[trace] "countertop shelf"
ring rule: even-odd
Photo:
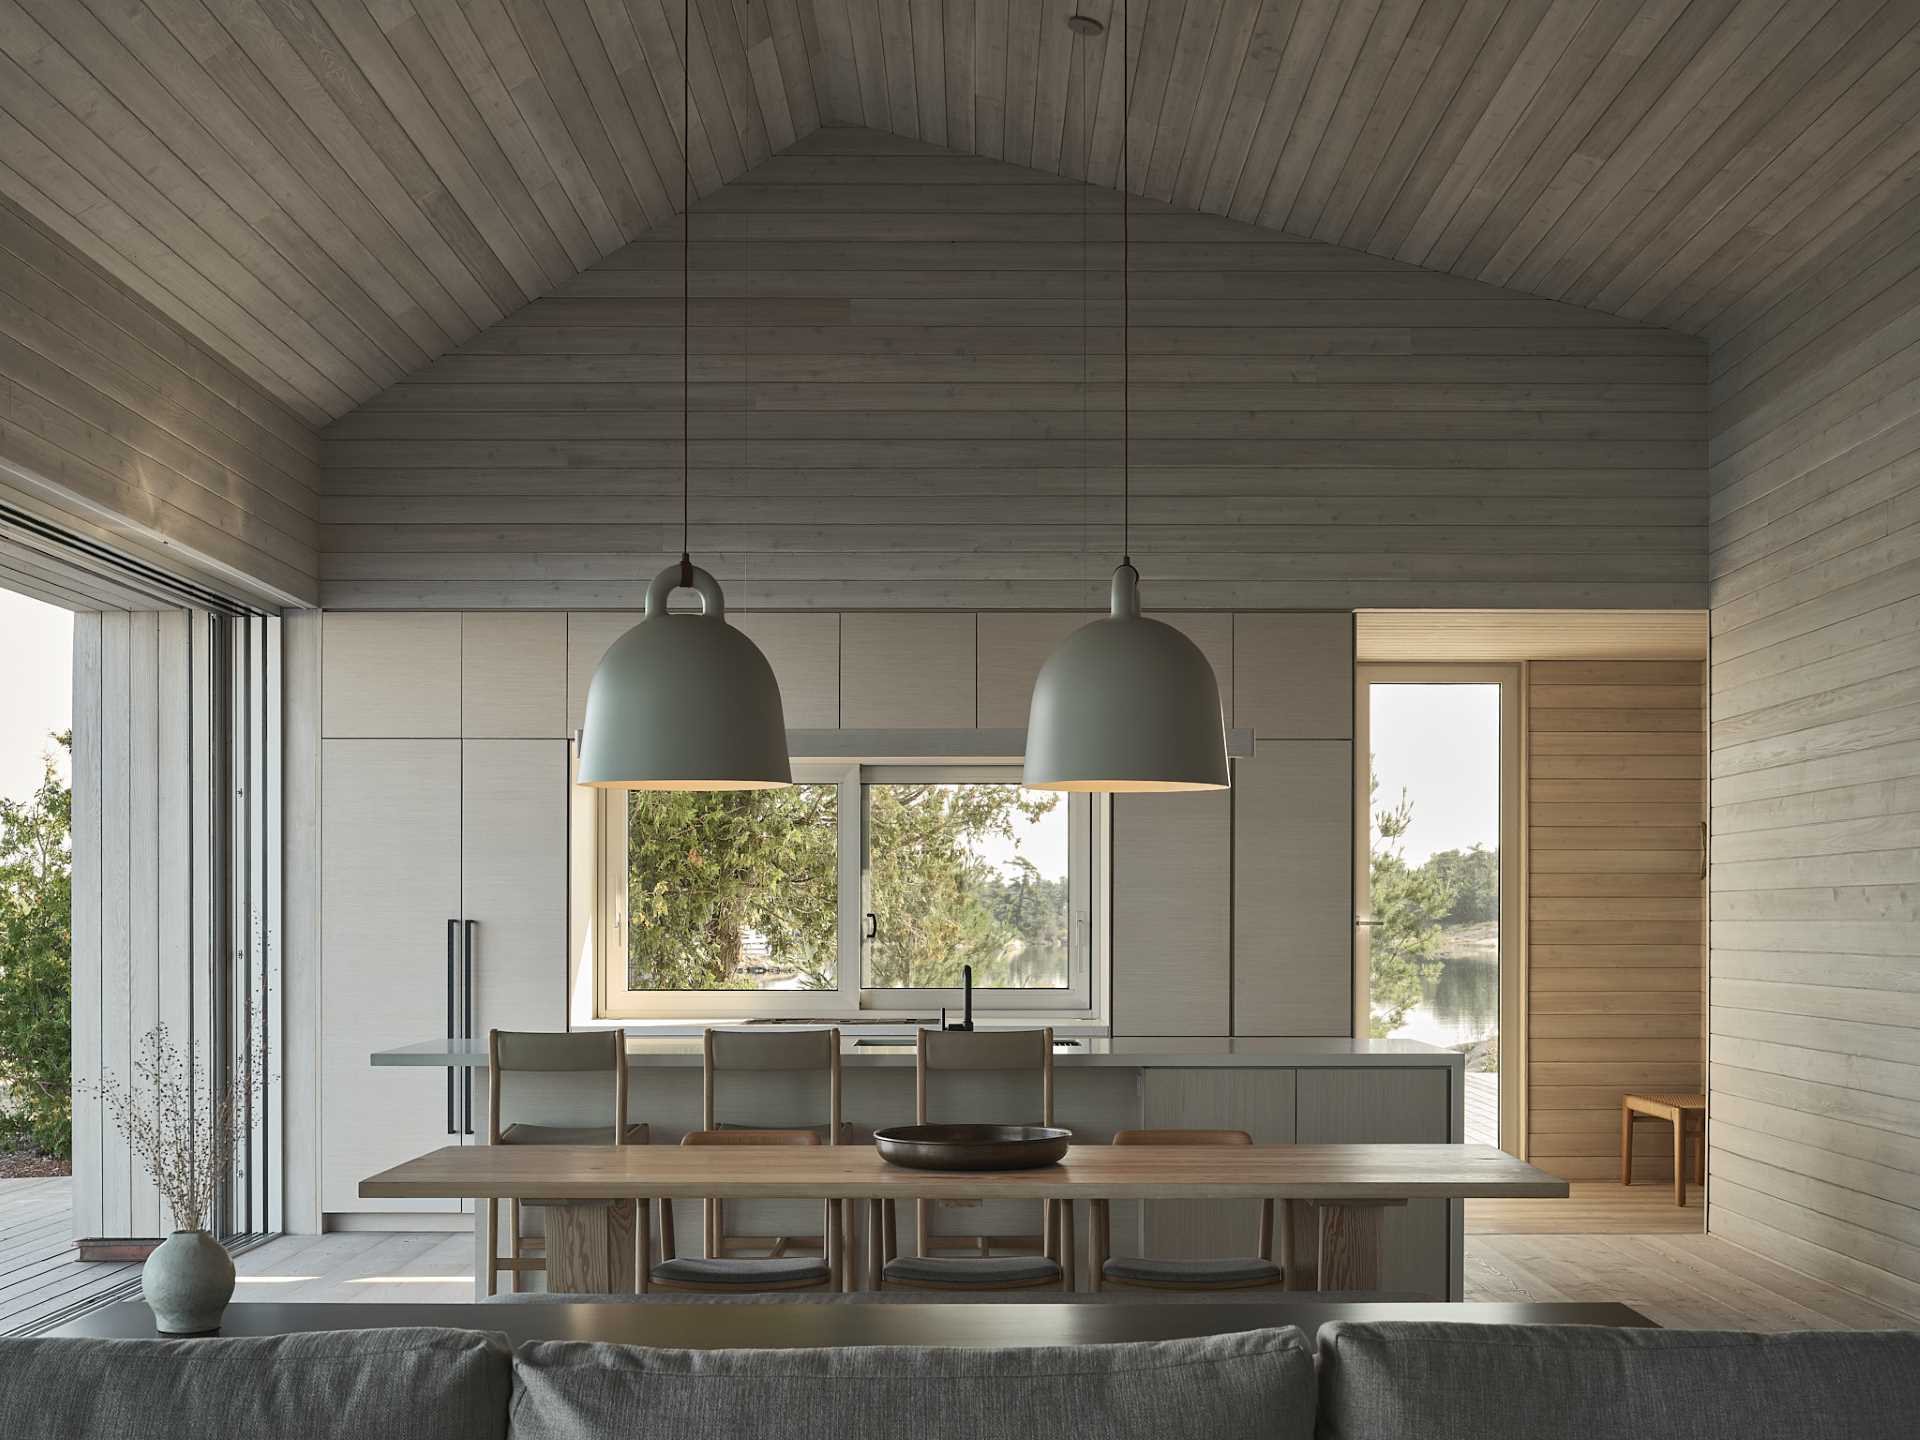
[[[1060,1068],[1314,1068],[1443,1067],[1465,1068],[1462,1053],[1416,1041],[1307,1037],[1250,1037],[1234,1039],[1179,1037],[1110,1038],[1078,1036],[1073,1046],[1057,1046],[1053,1063]],[[470,1041],[434,1039],[374,1052],[370,1058],[375,1066],[487,1068],[485,1037]],[[647,1037],[629,1035],[626,1044],[629,1067],[700,1067],[703,1046],[697,1036]],[[849,1068],[912,1068],[915,1044],[910,1034],[889,1045],[855,1045],[856,1039],[878,1039],[869,1031],[842,1031],[843,1064]]]

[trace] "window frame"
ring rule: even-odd
[[[596,1018],[606,1021],[746,1018],[776,1016],[882,1019],[932,1018],[941,1007],[957,1011],[964,1001],[959,988],[865,988],[866,917],[871,911],[867,785],[889,783],[1020,783],[1019,767],[981,763],[794,765],[795,783],[838,786],[836,989],[815,991],[653,991],[628,988],[624,961],[627,897],[627,791],[592,791],[597,845],[594,954]],[[1099,960],[1105,949],[1107,807],[1098,796],[1062,795],[1068,809],[1070,898],[1069,985],[1056,989],[975,989],[975,1011],[1095,1019],[1100,1001]]]

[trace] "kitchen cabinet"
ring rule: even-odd
[[[1246,1131],[1258,1145],[1292,1144],[1295,1140],[1296,1074],[1288,1069],[1158,1068],[1141,1071],[1141,1127],[1147,1129],[1225,1129]],[[1262,1205],[1257,1201],[1203,1201],[1158,1200],[1141,1203],[1140,1254],[1161,1258],[1208,1258],[1255,1255]],[[1275,1255],[1281,1254],[1276,1230]]]
[[[1270,612],[1233,615],[1233,667],[1236,691],[1228,710],[1234,726],[1251,730],[1256,739],[1350,739],[1353,734],[1354,676],[1354,621],[1351,612]]]
[[[565,615],[550,613],[485,612],[461,616],[461,735],[470,738],[565,738],[568,733],[565,708],[567,652]]]
[[[355,1192],[359,1179],[402,1159],[451,1143],[476,1143],[484,1133],[484,1090],[442,1069],[396,1076],[371,1068],[370,1052],[425,1035],[468,1034],[482,1039],[490,1027],[536,1030],[565,1029],[567,745],[561,740],[324,740],[321,913],[321,1092],[322,1211],[458,1208],[452,1202],[362,1202]]]
[[[1229,1033],[1231,966],[1232,794],[1228,791],[1160,795],[1123,794],[1114,796],[1112,813],[1111,1012],[1113,1033],[1118,1036],[1223,1036]]]
[[[348,613],[327,613],[323,626],[322,689],[322,735],[331,738],[458,738],[461,734],[462,686],[462,616],[456,613]]]
[[[972,728],[976,725],[975,656],[975,615],[968,613],[845,614],[841,617],[840,726],[852,729]]]
[[[1351,741],[1258,741],[1253,755],[1235,762],[1233,870],[1234,1033],[1240,1035],[1346,1036],[1352,1033],[1353,758]]]
[[[1299,1144],[1347,1143],[1362,1144],[1441,1143],[1451,1140],[1452,1072],[1439,1066],[1427,1067],[1302,1069],[1296,1072],[1296,1137]],[[1460,1203],[1423,1198],[1387,1209],[1381,1290],[1443,1300],[1450,1297],[1449,1276],[1454,1256],[1448,1206]]]

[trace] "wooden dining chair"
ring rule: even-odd
[[[841,1145],[849,1138],[843,1119],[840,1032],[836,1026],[771,1032],[709,1028],[703,1035],[702,1129],[683,1139],[686,1145]],[[702,1201],[702,1251],[696,1258],[677,1255],[672,1201],[661,1202],[662,1261],[652,1272],[653,1283],[664,1289],[723,1293],[839,1287],[844,1275],[847,1233],[843,1201],[824,1201],[822,1229],[818,1235],[729,1234],[723,1201],[713,1196]],[[824,1117],[797,1115],[788,1110],[769,1119],[766,1098],[806,1095],[809,1074],[824,1083]],[[734,1074],[746,1079],[757,1103],[755,1119],[745,1125],[722,1119],[727,1078]],[[768,1074],[784,1072],[787,1083],[768,1086]]]
[[[678,1256],[670,1202],[661,1202],[662,1261],[652,1268],[650,1279],[654,1289],[703,1293],[746,1293],[840,1288],[844,1258],[838,1238],[840,1201],[825,1200],[826,1218],[820,1242],[825,1252],[820,1256],[787,1254],[788,1240],[781,1237],[731,1236],[726,1232],[725,1201],[714,1196],[705,1200],[702,1254],[693,1258]],[[820,1146],[820,1138],[810,1130],[731,1129],[694,1131],[682,1139],[683,1146]],[[766,1255],[741,1256],[734,1251],[766,1245]]]
[[[488,1035],[489,1083],[487,1143],[491,1145],[645,1145],[651,1137],[647,1123],[628,1123],[628,1080],[623,1031],[617,1030],[558,1032],[516,1032],[491,1029]],[[486,1294],[497,1294],[499,1273],[507,1271],[513,1292],[520,1292],[522,1275],[546,1270],[543,1239],[525,1234],[523,1209],[542,1205],[540,1201],[509,1200],[509,1255],[499,1255],[500,1200],[486,1200]],[[639,1258],[635,1269],[644,1268],[645,1257]]]
[[[1040,1237],[1008,1236],[935,1237],[931,1232],[932,1203],[915,1201],[915,1254],[898,1255],[896,1203],[889,1199],[880,1207],[882,1260],[878,1279],[883,1290],[984,1291],[1072,1286],[1071,1238],[1061,1220],[1067,1207],[1043,1200]],[[917,1031],[915,1112],[917,1124],[933,1123],[935,1077],[956,1072],[1010,1072],[1038,1078],[1040,1125],[1054,1124],[1053,1032],[1051,1028],[1017,1031],[948,1031],[924,1028]],[[971,1255],[937,1254],[935,1250],[966,1244],[977,1252]],[[997,1123],[979,1115],[963,1117],[942,1115],[941,1119],[967,1123]],[[994,1248],[1017,1248],[1018,1253],[993,1254]],[[1024,1117],[1006,1123],[1035,1123]]]
[[[1270,1198],[1262,1201],[1254,1256],[1211,1259],[1162,1259],[1111,1255],[1110,1203],[1104,1199],[1091,1201],[1089,1279],[1090,1289],[1125,1288],[1152,1290],[1217,1291],[1283,1287],[1291,1264],[1295,1228],[1294,1201],[1285,1201],[1284,1222],[1280,1227],[1281,1261],[1274,1261],[1276,1201]],[[1145,1129],[1118,1131],[1111,1142],[1117,1146],[1251,1146],[1253,1137],[1245,1131],[1217,1129]]]

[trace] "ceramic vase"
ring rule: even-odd
[[[216,1332],[235,1289],[235,1267],[227,1249],[204,1230],[176,1230],[146,1260],[142,1274],[143,1295],[154,1316],[156,1328],[165,1335],[192,1335]]]

